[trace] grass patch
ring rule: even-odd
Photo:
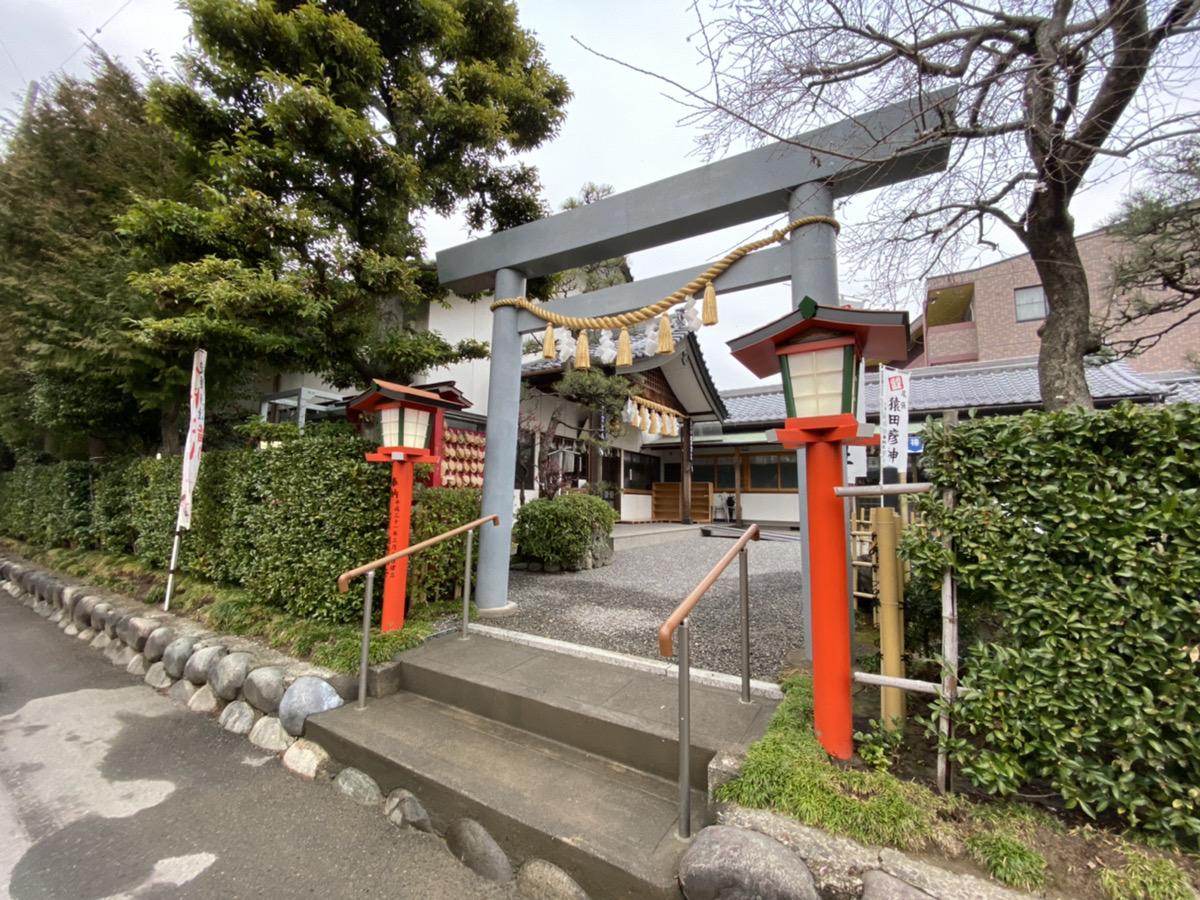
[[[997,881],[1021,890],[1034,890],[1043,886],[1046,879],[1046,859],[1042,853],[1030,847],[1017,837],[1002,831],[981,831],[967,838],[966,845],[972,857],[985,866]]]
[[[176,579],[171,611],[194,618],[217,632],[257,639],[275,649],[341,673],[357,672],[361,651],[361,625],[338,625],[302,619],[262,602],[248,589],[216,584],[183,574]],[[166,576],[161,570],[153,569],[135,557],[80,549],[39,549],[22,543],[5,541],[15,553],[60,572],[152,605],[161,603],[165,594]],[[384,634],[377,628],[372,629],[369,660],[373,664],[388,662],[402,651],[416,647],[432,635],[437,619],[462,609],[455,603],[415,603],[402,630]]]
[[[1109,900],[1193,900],[1197,895],[1192,891],[1187,875],[1171,860],[1161,857],[1152,857],[1134,850],[1128,850],[1125,855],[1125,865],[1118,869],[1105,867],[1100,874],[1100,883]]]
[[[867,844],[881,844],[904,849],[925,848],[944,825],[941,816],[950,814],[960,802],[953,798],[941,797],[922,785],[898,779],[886,773],[845,768],[832,764],[812,731],[811,681],[798,675],[783,682],[785,696],[762,739],[750,747],[740,777],[718,788],[718,799],[758,808],[771,807],[809,825],[847,836]]]

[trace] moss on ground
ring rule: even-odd
[[[1100,881],[1106,895],[1113,900],[1192,900],[1197,896],[1190,886],[1188,877],[1178,865],[1171,860],[1161,857],[1153,857],[1139,851],[1131,849],[1125,852],[1125,864],[1119,868],[1105,868],[1100,874]]]
[[[1072,895],[1120,900],[1192,900],[1188,872],[1163,855],[1134,848],[1125,838],[1085,827],[1068,830],[1058,818],[1042,808],[1015,801],[974,802],[960,796],[940,796],[925,785],[899,778],[889,772],[850,767],[832,761],[812,732],[811,679],[797,675],[783,681],[784,696],[764,736],[748,750],[740,776],[717,789],[718,800],[778,811],[805,824],[865,843],[910,851],[933,850],[955,857],[965,854],[1001,883],[1023,890],[1065,889]],[[1111,859],[1097,867],[1100,852]]]
[[[276,607],[265,604],[246,589],[212,583],[183,574],[176,579],[171,611],[196,619],[216,631],[260,640],[272,648],[342,673],[357,672],[361,650],[361,627],[356,625],[336,625],[297,618]],[[41,550],[14,542],[8,542],[18,554],[53,569],[150,604],[161,603],[165,593],[166,575],[133,557],[96,551],[63,549]],[[400,652],[417,646],[434,633],[436,621],[459,610],[456,604],[414,604],[403,629],[385,634],[373,627],[370,645],[370,663],[375,664],[390,661]]]

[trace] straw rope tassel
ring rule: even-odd
[[[579,332],[576,348],[575,367],[579,369],[586,369],[590,368],[590,353],[588,341],[588,335],[586,329]]]
[[[648,411],[648,415],[650,419],[650,426],[648,430],[648,434],[657,434],[660,432],[659,423],[659,418],[657,413],[652,411]]]
[[[672,353],[674,347],[673,335],[668,313],[664,312],[661,317],[659,325],[657,353],[662,354]]]
[[[715,286],[710,280],[705,287],[702,309],[702,323],[706,326],[718,324],[717,296]]]
[[[553,324],[547,324],[543,340],[542,354],[544,359],[554,359],[556,355],[554,328]]]
[[[630,336],[627,328],[623,327],[620,332],[615,363],[616,367],[624,367],[631,366],[633,362],[632,356]]]

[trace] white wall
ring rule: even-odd
[[[799,518],[798,493],[745,493],[741,494],[742,518],[746,521],[798,524]]]
[[[450,304],[449,308],[436,304],[430,304],[428,328],[438,332],[452,344],[465,339],[491,341],[492,314],[489,308],[490,301],[486,298],[473,302],[451,295],[447,299]],[[452,380],[472,403],[469,412],[486,416],[490,361],[486,359],[462,362],[429,370],[423,380],[430,382]]]
[[[620,516],[622,521],[650,520],[652,512],[652,497],[648,494],[631,494],[624,491],[621,495],[621,503]]]

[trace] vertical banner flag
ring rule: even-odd
[[[880,462],[880,478],[882,484],[884,468],[893,468],[901,472],[906,472],[908,463],[908,429],[910,372],[880,365],[879,369],[880,387],[880,423],[881,427]]]
[[[192,371],[190,398],[190,416],[182,467],[181,491],[177,521],[177,529],[181,530],[190,529],[192,510],[192,497],[198,473],[204,433],[205,415],[205,380],[206,350],[195,350]]]

